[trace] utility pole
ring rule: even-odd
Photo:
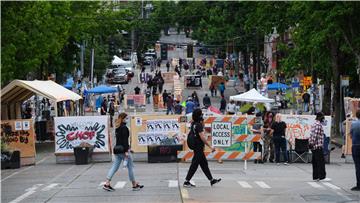
[[[81,76],[84,76],[84,57],[85,47],[85,43],[84,40],[80,46],[80,52],[81,50],[80,57],[80,64]]]
[[[94,70],[94,48],[92,48],[91,53],[91,60],[90,67],[91,77],[90,75],[91,79],[90,77],[91,81],[91,88],[93,88],[94,82],[94,78],[93,74]]]

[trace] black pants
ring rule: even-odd
[[[261,152],[262,154],[262,144],[261,146],[260,142],[253,142],[253,151],[256,152]],[[263,160],[262,159],[261,157],[263,156],[260,156],[259,160]]]
[[[286,139],[284,138],[274,138],[275,154],[276,156],[275,157],[276,163],[280,163],[280,150],[284,157],[284,161],[287,162],[288,162],[288,156],[286,146]]]
[[[203,149],[195,149],[194,152],[194,156],[188,172],[186,177],[186,181],[190,181],[193,176],[195,173],[199,165],[204,173],[208,179],[208,180],[212,180],[213,178],[210,171],[208,166],[208,162],[205,156]]]
[[[323,149],[321,148],[319,149],[312,150],[312,158],[313,176],[313,180],[320,179],[320,180],[326,178],[325,163],[323,151]]]
[[[353,145],[352,148],[352,155],[354,162],[356,174],[357,187],[360,187],[360,145]]]

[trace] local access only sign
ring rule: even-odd
[[[215,147],[230,147],[231,145],[232,133],[231,135],[232,123],[230,122],[214,122],[211,124],[212,142],[212,146]]]

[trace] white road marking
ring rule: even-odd
[[[8,203],[17,203],[23,200],[32,194],[36,192],[35,190],[32,190],[28,191],[14,200]]]
[[[116,189],[121,188],[125,188],[123,187],[127,184],[126,183],[125,181],[119,181],[115,184],[114,188]]]
[[[240,184],[243,188],[252,188],[252,186],[248,183],[245,181],[237,181],[239,185]]]
[[[53,183],[43,188],[41,191],[48,191],[52,189],[58,185],[58,183]]]
[[[327,182],[324,182],[323,185],[329,186],[327,187],[337,190],[338,190],[342,189],[337,186]]]
[[[181,192],[183,200],[184,199],[188,199],[189,198],[189,194],[187,189],[183,188],[181,188]]]
[[[178,181],[176,180],[169,180],[168,187],[172,188],[173,187],[178,187]]]
[[[23,200],[34,193],[35,193],[37,188],[43,185],[44,184],[36,184],[32,186],[33,187],[27,188],[25,191],[27,192],[18,197],[14,200],[8,203],[17,203]]]
[[[308,184],[315,188],[323,188],[323,186],[315,182],[307,182]]]
[[[256,181],[254,182],[262,188],[266,188],[267,189],[272,188],[264,182],[262,181]]]

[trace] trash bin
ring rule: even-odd
[[[90,157],[91,153],[91,148],[89,147],[74,147],[75,164],[77,165],[81,165],[88,164],[89,162]]]

